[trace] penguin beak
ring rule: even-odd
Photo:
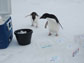
[[[43,16],[41,16],[40,19],[47,19]]]
[[[41,19],[45,19],[47,18],[43,15],[39,18]]]
[[[42,17],[39,18],[42,19]]]

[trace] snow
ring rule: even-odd
[[[28,32],[26,31],[22,31],[18,32],[18,34],[26,34]]]
[[[1,26],[4,22],[1,16],[0,17],[0,24]]]
[[[20,46],[17,42],[17,41],[14,34],[13,39],[8,48],[0,50],[0,63],[46,63],[44,62],[49,63],[84,63],[84,59],[83,61],[84,55],[84,47],[83,45],[84,43],[80,44],[81,39],[80,38],[78,43],[78,41],[76,42],[77,39],[76,36],[84,35],[84,28],[83,30],[84,24],[84,1],[82,0],[34,0],[12,0],[12,15],[11,13],[13,27],[13,31],[17,30],[18,29],[23,29],[27,28],[28,29],[32,29],[33,31],[31,42],[31,44],[24,46]],[[48,36],[48,29],[45,29],[44,27],[46,20],[40,20],[39,18],[39,26],[38,28],[34,27],[31,26],[31,21],[30,17],[26,18],[24,17],[34,11],[37,12],[40,16],[44,13],[50,13],[55,14],[58,18],[63,27],[63,30],[60,28],[59,36],[57,37],[53,35],[52,36]],[[79,51],[74,57],[72,56],[74,51],[76,51],[79,47]]]

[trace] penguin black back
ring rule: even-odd
[[[44,18],[42,19],[50,18],[55,19],[58,24],[59,22],[59,21],[55,15],[47,13],[44,13],[41,18],[41,19]]]
[[[54,15],[53,14],[49,14],[49,18],[55,19],[58,24],[59,22],[58,18]]]
[[[30,14],[32,17],[33,21],[37,18],[35,17],[39,15],[35,12],[33,12]]]
[[[61,28],[63,29],[63,28],[58,19],[55,15],[51,14],[50,13],[48,17],[56,20],[57,23],[60,24]]]

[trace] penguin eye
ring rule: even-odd
[[[47,16],[44,16],[44,18],[47,18]]]
[[[44,15],[41,17],[46,18],[46,16]]]

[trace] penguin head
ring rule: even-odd
[[[39,15],[35,12],[33,12],[29,15],[33,16],[37,16]]]
[[[44,13],[40,18],[41,19],[45,19],[49,17],[49,14],[48,13]]]

